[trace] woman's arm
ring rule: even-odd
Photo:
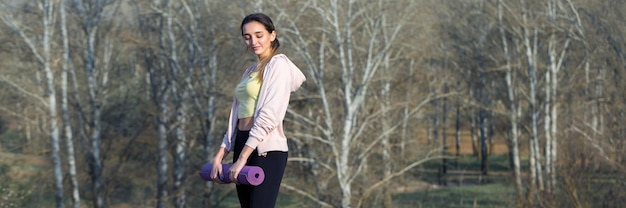
[[[292,81],[290,74],[290,67],[286,59],[275,57],[267,64],[261,91],[258,98],[253,127],[250,130],[249,137],[245,144],[245,145],[253,148],[257,147],[259,143],[263,142],[267,135],[282,123],[289,104],[289,99],[291,94],[290,85]]]
[[[221,163],[222,159],[228,155],[228,152],[225,147],[220,147],[213,159],[213,163]]]
[[[229,170],[229,176],[232,182],[237,182],[237,177],[239,173],[245,165],[246,164],[249,157],[254,150],[251,146],[244,145],[244,147],[236,161],[231,167]]]
[[[213,165],[211,173],[211,179],[219,183],[223,182],[223,178],[228,176],[223,176],[222,173],[222,161],[223,159],[228,153],[224,147],[220,147],[213,159]]]

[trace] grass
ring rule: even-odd
[[[460,155],[457,161],[455,158],[448,159],[448,170],[457,170],[480,171],[481,166],[480,161],[478,157],[473,155]],[[508,155],[504,154],[499,154],[497,155],[490,155],[487,157],[488,163],[488,171],[492,172],[504,172],[509,171],[509,160]],[[425,163],[421,168],[428,169],[432,169],[436,170],[440,168],[443,160],[433,160]],[[526,169],[526,161],[521,161],[522,169]]]
[[[509,167],[508,156],[504,154],[498,155],[489,155],[488,160],[487,175],[481,175],[481,165],[479,160],[476,156],[470,155],[461,155],[458,160],[452,159],[448,159],[447,174],[442,174],[442,160],[437,160],[429,161],[410,173],[412,178],[430,183],[441,185],[446,182],[448,186],[455,185],[453,186],[484,184],[498,183],[509,184],[511,177]],[[527,170],[526,161],[522,161],[521,171]]]
[[[489,175],[480,175],[480,161],[473,155],[462,155],[455,165],[454,160],[449,160],[449,174],[442,176],[439,172],[441,165],[441,160],[429,161],[408,174],[406,178],[406,184],[423,184],[416,189],[409,189],[405,192],[393,195],[393,206],[400,208],[413,208],[448,207],[452,208],[477,207],[515,207],[516,200],[515,193],[508,168],[508,157],[504,155],[489,155]],[[2,207],[50,207],[45,205],[54,205],[52,190],[48,166],[39,164],[32,158],[21,159],[19,163],[12,162],[9,157],[5,155],[4,160],[0,160],[0,196],[7,196],[11,193],[13,197],[4,199]],[[581,196],[581,203],[598,205],[600,207],[616,207],[626,196],[623,192],[623,176],[615,176],[619,171],[601,170],[574,171],[574,185]],[[110,207],[136,207],[140,204],[144,207],[152,207],[154,198],[150,183],[138,183],[136,178],[131,177],[119,182],[128,185],[117,187],[128,191],[118,193],[128,196],[111,195],[109,203]],[[283,190],[279,196],[277,207],[289,208],[302,207],[315,207],[311,201],[299,195]],[[232,192],[226,192],[226,187],[220,187],[220,193],[226,194],[218,207],[224,208],[239,207],[236,194]],[[202,193],[189,193],[188,198],[189,207],[202,207]],[[573,203],[563,204],[562,200],[567,200],[568,190],[560,190],[553,200],[555,205],[573,205]],[[18,164],[25,173],[37,172],[42,174],[22,174],[23,180],[14,180],[10,177]],[[190,177],[189,186],[196,186],[192,190],[200,190],[205,185],[196,177]],[[429,189],[421,186],[425,183],[430,184],[439,184],[440,179],[447,181],[447,186],[433,186]],[[84,194],[83,205],[87,207],[90,202],[90,195]],[[527,161],[522,161],[522,172],[527,170]],[[83,188],[87,189],[89,185],[83,184]],[[27,167],[29,163],[33,168]],[[67,199],[69,206],[69,195]],[[142,166],[136,168],[146,168]]]
[[[464,208],[467,207],[512,207],[515,200],[515,193],[513,187],[499,183],[494,184],[456,187],[436,189],[433,190],[419,191],[411,193],[399,194],[393,197],[394,203],[394,207],[404,208],[415,207],[427,208],[434,207]]]
[[[448,159],[447,174],[441,174],[442,160],[429,161],[411,173],[413,178],[426,182],[441,185],[437,188],[428,190],[420,190],[415,192],[398,194],[393,197],[394,201],[394,207],[460,207],[509,207],[514,206],[515,200],[515,192],[514,188],[510,182],[509,160],[507,154],[501,154],[497,155],[489,155],[488,160],[488,175],[482,175],[480,168],[481,166],[480,161],[476,156],[470,155],[461,155],[458,160],[452,159]]]

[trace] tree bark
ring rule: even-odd
[[[51,67],[52,56],[51,51],[51,42],[53,26],[55,24],[54,19],[54,3],[49,0],[43,0],[40,5],[43,11],[43,37],[42,44],[43,48],[42,55],[44,59],[43,67],[46,79],[46,93],[50,123],[50,138],[55,186],[55,193],[56,207],[60,208],[64,207],[64,196],[63,179],[62,162],[60,146],[60,130],[57,123],[58,119],[57,104],[57,96],[56,94],[54,74]]]
[[[522,205],[521,201],[523,198],[523,186],[522,182],[520,164],[519,145],[518,114],[516,93],[515,84],[516,77],[510,63],[507,62],[507,72],[506,79],[508,91],[509,105],[509,118],[511,125],[509,135],[509,149],[510,167],[513,173],[514,183],[517,196],[518,203],[518,207]]]
[[[517,199],[517,207],[522,207],[523,191],[523,186],[521,178],[520,160],[519,149],[517,106],[517,100],[516,79],[515,72],[511,64],[511,57],[509,51],[509,46],[506,34],[505,26],[503,20],[503,4],[502,0],[498,0],[498,12],[499,30],[501,38],[503,51],[506,67],[506,73],[505,77],[507,89],[507,96],[509,103],[509,117],[510,123],[509,142],[509,150],[510,166],[512,170]]]
[[[530,90],[529,99],[529,105],[531,120],[531,130],[529,140],[530,155],[529,158],[530,168],[530,178],[528,196],[528,200],[533,206],[536,198],[537,200],[540,196],[537,191],[543,191],[543,183],[541,167],[541,159],[539,147],[538,126],[539,122],[538,119],[537,100],[536,96],[537,92],[536,67],[536,63],[535,59],[537,54],[538,30],[537,28],[530,28],[528,21],[527,6],[523,0],[522,1],[522,20],[524,24],[522,27],[523,33],[523,44],[525,49],[526,55],[527,72],[529,77],[529,86]]]
[[[558,28],[562,27],[558,24],[557,17],[557,9],[559,2],[555,1],[551,1],[548,5],[548,17],[555,29],[548,40],[548,60],[549,68],[546,72],[546,91],[545,122],[546,145],[545,149],[547,182],[546,190],[551,194],[556,188],[557,172],[556,168],[558,148],[558,137],[557,133],[558,115],[558,98],[559,74],[564,59],[569,47],[570,39],[568,36],[560,49],[556,49],[560,44],[557,43],[557,33],[562,33]]]
[[[448,150],[447,137],[446,138],[447,132],[447,127],[446,129],[447,123],[447,118],[448,98],[444,96],[442,103],[442,125],[441,123],[442,129],[442,148],[443,146],[442,153],[442,165],[441,170],[442,168],[442,174],[447,174],[448,165],[447,154]],[[444,83],[444,94],[448,94],[449,92],[448,85]]]
[[[70,117],[70,113],[68,101],[68,75],[71,65],[72,67],[70,56],[69,37],[67,29],[66,10],[66,0],[61,0],[59,8],[61,19],[61,30],[63,45],[62,75],[61,83],[62,101],[62,107],[61,105],[64,129],[64,133],[66,141],[68,167],[70,184],[71,184],[72,202],[74,208],[79,208],[81,203],[79,186],[77,177],[75,153],[73,129],[72,128],[72,121]]]
[[[100,155],[101,151],[102,123],[101,125],[102,109],[101,94],[99,82],[99,72],[96,66],[96,50],[98,25],[104,6],[104,0],[95,0],[93,1],[83,1],[79,3],[80,7],[79,11],[84,15],[83,24],[83,31],[85,35],[85,46],[83,49],[84,68],[87,80],[89,106],[90,108],[90,121],[88,122],[91,130],[89,138],[91,146],[88,152],[88,158],[87,160],[89,164],[93,187],[93,201],[94,207],[101,208],[105,207],[105,195],[104,191],[102,163]]]
[[[175,35],[175,29],[173,24],[176,17],[172,9],[173,5],[168,1],[163,10],[165,17],[166,25],[161,32],[165,37],[167,46],[161,49],[168,55],[169,81],[168,79],[171,95],[174,114],[174,119],[176,122],[172,128],[175,136],[175,142],[173,156],[174,157],[172,171],[173,169],[173,198],[175,207],[182,208],[186,206],[186,196],[185,192],[187,143],[188,143],[185,132],[187,121],[187,106],[186,102],[188,97],[188,88],[186,87],[189,80],[187,73],[183,73],[179,61],[177,39]]]
[[[60,128],[57,122],[59,118],[59,114],[57,110],[57,95],[54,74],[51,64],[52,64],[53,58],[51,53],[53,29],[55,22],[54,8],[56,2],[49,0],[41,0],[38,5],[42,11],[41,22],[42,31],[40,43],[35,43],[33,38],[29,37],[16,21],[12,17],[4,3],[0,3],[0,6],[3,10],[0,15],[0,19],[26,43],[31,52],[34,56],[44,75],[44,79],[42,84],[44,89],[44,93],[43,97],[36,97],[46,109],[47,113],[45,120],[49,121],[48,126],[47,133],[50,143],[53,174],[55,206],[58,208],[64,207],[64,196],[63,179],[62,162],[60,144]],[[40,52],[38,48],[39,44],[42,48]],[[11,81],[3,79],[6,83]],[[38,75],[39,71],[34,73]],[[21,90],[23,89],[16,85]],[[13,85],[12,81],[10,84]]]
[[[382,139],[381,143],[383,147],[382,154],[383,159],[382,161],[384,164],[383,176],[380,180],[390,177],[393,169],[393,161],[391,155],[392,150],[391,147],[391,142],[389,136],[385,135]],[[390,115],[389,108],[391,105],[390,100],[390,91],[391,85],[389,80],[384,80],[381,87],[381,93],[383,100],[380,107],[384,118],[389,118]],[[382,207],[387,208],[393,207],[393,202],[392,195],[391,186],[384,186],[382,190]],[[386,57],[383,65],[384,71],[388,71],[390,68],[390,63],[389,57]],[[382,129],[389,129],[391,125],[387,119],[382,119]]]

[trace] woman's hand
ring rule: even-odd
[[[238,175],[244,166],[246,162],[245,160],[238,159],[231,167],[228,172],[228,176],[232,182],[238,184],[238,180],[237,179]]]
[[[222,164],[222,160],[228,152],[222,146],[217,152],[213,160],[211,175],[210,176],[211,180],[217,183],[224,184],[226,183],[224,179],[229,176],[225,176],[223,175]]]
[[[233,182],[237,184],[239,184],[238,183],[237,179],[238,175],[244,166],[246,165],[248,158],[254,150],[254,149],[246,145],[245,145],[240,154],[238,159],[237,160],[231,167],[228,172],[228,176],[231,180]]]
[[[222,180],[226,177],[222,175],[222,166],[221,162],[217,161],[218,162],[214,161],[210,177],[212,181],[217,182],[215,183],[225,184],[224,180]]]

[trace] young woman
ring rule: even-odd
[[[277,54],[277,50],[280,46],[273,22],[267,15],[260,13],[254,13],[245,17],[240,26],[243,38],[248,49],[258,56],[259,61],[247,69],[235,90],[235,95],[229,119],[229,126],[219,149],[214,158],[211,178],[215,181],[221,178],[229,177],[233,181],[237,181],[237,176],[244,165],[259,166],[265,171],[265,179],[259,186],[237,185],[237,192],[241,207],[274,207],[286,165],[288,155],[287,139],[283,130],[283,121],[289,102],[291,92],[296,91],[306,79],[304,75],[284,54]],[[234,151],[233,164],[227,175],[222,177],[222,160],[230,151]]]

